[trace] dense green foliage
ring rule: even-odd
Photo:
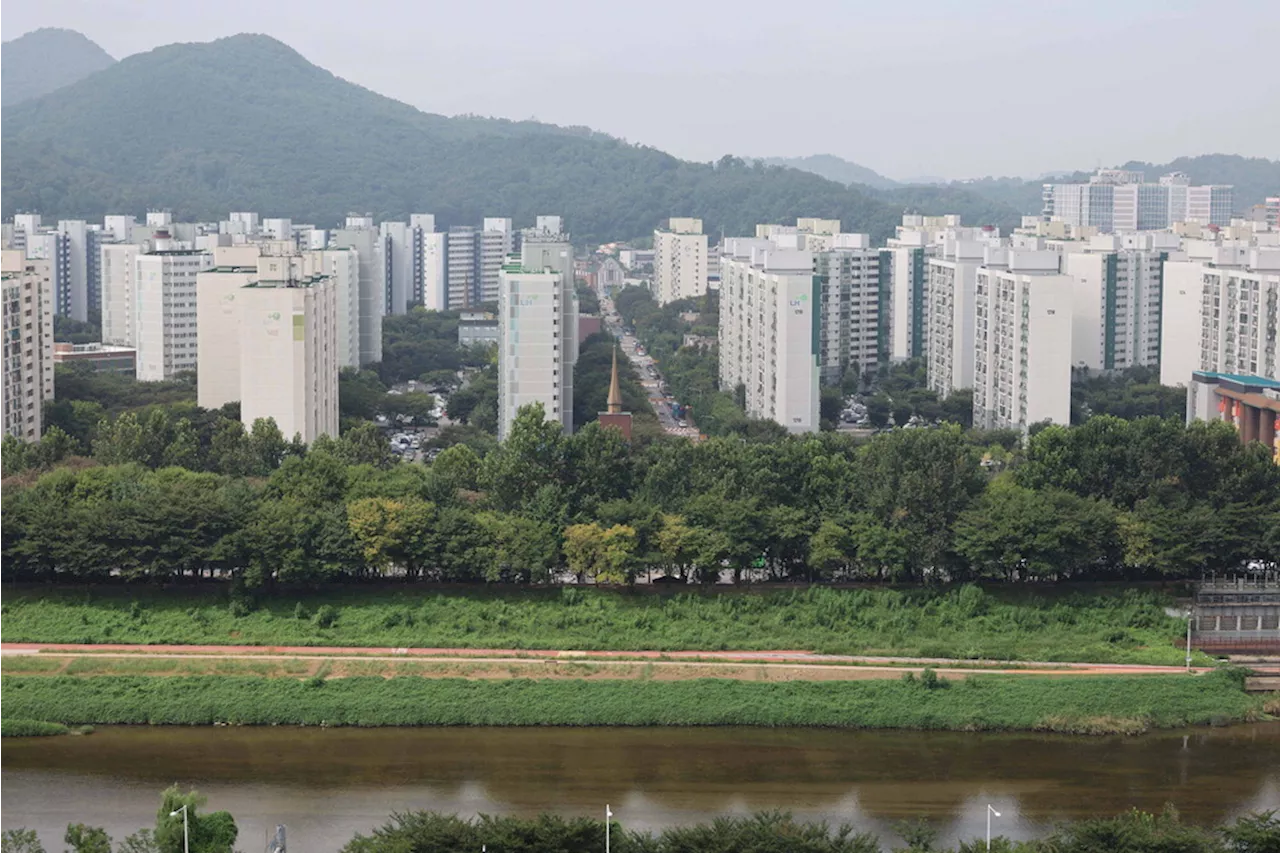
[[[920,581],[1184,578],[1280,556],[1280,471],[1260,444],[1242,446],[1230,425],[1096,416],[1080,427],[1043,429],[994,480],[980,450],[958,426],[892,431],[862,443],[835,433],[751,443],[734,438],[627,445],[618,433],[591,424],[569,437],[534,408],[521,412],[507,441],[480,458],[470,446],[450,447],[429,466],[390,464],[379,432],[368,425],[303,449],[261,422],[247,437],[237,421],[213,436],[206,456],[203,441],[185,439],[194,462],[228,474],[203,473],[173,466],[178,440],[123,416],[93,442],[99,466],[71,466],[5,483],[2,569],[6,578],[165,580],[200,573],[231,575],[254,587],[387,575],[458,581],[547,581],[566,568],[584,579],[623,583],[650,569],[685,580],[713,582],[724,572],[740,577]]]
[[[615,338],[606,332],[589,336],[579,343],[579,356],[574,368],[574,426],[578,429],[598,419],[598,414],[606,410],[614,356],[617,344]],[[635,442],[653,439],[662,433],[656,415],[634,367],[626,356],[619,353],[617,363],[624,411],[632,414],[632,437]]]
[[[0,719],[0,736],[9,737],[54,736],[68,734],[70,730],[67,726],[59,723],[17,718],[6,716]]]
[[[0,78],[3,82],[0,92],[0,102],[7,108],[67,86],[114,64],[115,60],[98,45],[80,33],[72,30],[57,28],[40,28],[4,43],[0,55]]]
[[[1138,732],[1148,729],[1259,719],[1263,700],[1244,693],[1242,685],[1221,672],[1197,677],[1182,675],[1104,676],[976,676],[957,683],[883,680],[772,683],[713,679],[684,681],[483,679],[350,677],[330,680],[220,676],[2,676],[6,713],[67,723],[179,725],[244,724],[383,726],[419,725],[714,726],[728,725],[977,730],[1039,730],[1083,733]]]
[[[6,593],[2,640],[9,642],[302,645],[306,646],[533,648],[623,650],[714,650],[809,649],[821,652],[951,658],[1090,661],[1179,665],[1184,654],[1177,644],[1186,624],[1165,614],[1173,596],[1136,590],[1041,594],[966,586],[949,590],[834,589],[772,590],[749,593],[687,593],[674,595],[589,589],[426,591],[420,589],[284,595],[255,601],[215,592],[104,590],[90,594],[80,591],[16,590]]]
[[[891,189],[902,185],[897,182],[882,175],[873,170],[829,153],[799,157],[767,157],[762,159],[768,165],[783,166],[813,173],[833,181],[845,184],[856,183],[876,189]]]
[[[526,223],[550,209],[565,216],[577,239],[597,242],[645,235],[674,213],[702,217],[708,232],[747,233],[757,224],[808,215],[842,219],[846,228],[886,237],[900,219],[900,208],[865,193],[798,170],[751,164],[730,156],[713,164],[694,163],[585,129],[469,117],[448,118],[424,113],[335,77],[266,36],[240,35],[209,43],[172,45],[129,57],[102,72],[48,96],[3,110],[3,213],[37,209],[47,214],[95,217],[121,210],[144,210],[162,201],[180,218],[213,219],[233,209],[261,210],[324,226],[339,221],[351,208],[370,212],[377,218],[406,218],[410,212],[430,209],[441,227],[475,223],[497,210]],[[171,96],[174,91],[200,91],[203,110],[196,112]],[[282,161],[279,150],[295,152]]]
[[[1081,423],[1095,415],[1110,415],[1126,419],[1152,416],[1184,418],[1186,408],[1186,390],[1180,387],[1170,387],[1160,384],[1158,370],[1146,367],[1133,367],[1114,374],[1091,374],[1086,370],[1078,369],[1073,372],[1071,418],[1073,424]]]
[[[851,826],[796,821],[789,813],[774,812],[742,817],[722,817],[709,824],[670,827],[657,834],[628,831],[612,822],[610,843],[620,853],[708,853],[712,851],[751,851],[755,853],[974,853],[988,849],[984,838],[945,848],[937,845],[937,832],[930,824],[899,824],[898,831],[907,847],[887,848],[872,834],[856,833]],[[1207,828],[1184,824],[1175,810],[1168,808],[1160,816],[1135,810],[1117,816],[1077,821],[1058,826],[1041,840],[1014,843],[1003,837],[992,837],[989,849],[995,853],[1272,853],[1280,848],[1280,819],[1274,811],[1247,815],[1219,827]],[[605,828],[599,821],[584,818],[570,819],[544,814],[534,818],[480,816],[474,820],[420,811],[393,815],[390,821],[367,836],[359,835],[343,848],[343,853],[443,853],[484,848],[513,853],[593,853],[603,847]]]
[[[343,853],[455,853],[462,850],[491,849],[505,853],[595,853],[605,846],[606,825],[591,818],[570,818],[544,813],[533,818],[481,815],[471,819],[424,811],[393,814],[388,822],[368,835],[359,834],[343,847]],[[1183,823],[1176,811],[1168,807],[1160,816],[1135,810],[1110,818],[1097,818],[1061,824],[1042,840],[1014,843],[1001,836],[992,838],[990,849],[999,853],[1273,853],[1280,845],[1280,819],[1274,811],[1245,815],[1218,827],[1199,827]],[[799,821],[785,812],[763,812],[748,816],[723,816],[708,824],[672,826],[657,834],[628,830],[611,820],[609,830],[611,846],[621,853],[707,853],[711,851],[751,851],[755,853],[886,853],[878,838],[868,833],[856,833],[851,826]],[[896,827],[907,847],[892,848],[895,853],[973,853],[987,848],[984,840],[962,841],[956,849],[937,847],[937,831],[930,824],[917,822]],[[121,845],[119,853],[177,853],[167,839],[144,829]],[[33,831],[13,828],[3,833],[2,853],[45,853]],[[102,853],[109,853],[109,838],[102,829],[69,824],[66,839],[74,853],[99,853],[98,849],[72,842],[90,839],[106,840]],[[220,853],[222,847],[192,844],[201,853]]]

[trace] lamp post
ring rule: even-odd
[[[170,816],[173,817],[181,813],[183,817],[183,821],[184,853],[190,853],[189,848],[188,806],[185,803],[181,808],[170,812]]]
[[[1187,612],[1186,659],[1186,668],[1188,673],[1191,673],[1192,655],[1192,650],[1191,646],[1192,638],[1192,632],[1193,608],[1189,608]]]
[[[986,848],[989,852],[991,849],[991,820],[992,816],[997,817],[1001,816],[999,812],[995,810],[991,804],[988,804],[986,817],[987,821],[986,832]]]
[[[606,806],[606,849],[605,853],[609,853],[610,849],[610,825],[612,816],[613,816],[608,803]]]

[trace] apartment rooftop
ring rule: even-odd
[[[263,279],[245,284],[244,289],[277,289],[300,288],[310,288],[330,279],[329,275],[318,275],[298,276],[285,279]]]

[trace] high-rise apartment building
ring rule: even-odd
[[[378,255],[376,249],[379,232],[374,226],[372,217],[352,214],[346,218],[345,228],[333,231],[333,247],[354,249],[357,253],[359,272],[359,363],[363,365],[380,362],[382,358],[382,318],[385,312],[385,295],[384,278],[378,267]]]
[[[447,310],[459,310],[481,305],[479,278],[479,236],[475,228],[468,226],[455,226],[450,229],[446,236],[446,258],[445,271],[446,281],[445,306]]]
[[[949,236],[944,238],[936,257],[928,257],[926,265],[926,294],[922,306],[927,314],[925,323],[927,378],[929,388],[941,397],[949,396],[954,390],[973,388],[976,321],[976,297],[977,271],[983,264],[991,244]]]
[[[1161,353],[1161,308],[1163,289],[1163,264],[1169,253],[1155,244],[1151,234],[1126,234],[1122,235],[1099,235],[1086,242],[1070,241],[1058,245],[1062,252],[1062,271],[1074,280],[1074,297],[1071,358],[1073,365],[1098,370],[1122,369],[1137,366],[1158,367]]]
[[[410,215],[410,229],[412,262],[410,302],[432,310],[444,310],[440,307],[444,278],[445,252],[444,235],[437,233],[434,214],[419,213]]]
[[[818,303],[813,308],[817,316],[819,369],[822,381],[834,385],[839,383],[846,370],[856,370],[859,375],[872,371],[887,358],[887,334],[881,323],[882,275],[880,250],[871,248],[869,236],[864,234],[841,233],[839,221],[819,221],[834,231],[817,235],[803,234],[802,247],[813,254]]]
[[[988,251],[988,263],[978,269],[976,277],[976,320],[974,366],[974,426],[981,428],[1016,428],[1026,430],[1035,423],[1046,421],[1066,425],[1070,420],[1072,295],[1072,278],[1057,273],[1056,259],[1046,257],[1055,253],[995,248]]]
[[[135,290],[137,303],[136,324],[137,376],[139,381],[157,381],[171,379],[177,372],[196,369],[198,355],[196,290],[198,274],[212,265],[210,253],[186,249],[173,249],[171,241],[157,240],[154,250],[136,256]]]
[[[376,263],[382,285],[386,315],[405,314],[414,296],[416,259],[414,231],[408,222],[380,222],[376,250]]]
[[[523,406],[541,402],[547,420],[561,423],[566,433],[572,430],[573,403],[572,374],[577,353],[577,303],[570,271],[568,278],[552,264],[527,267],[522,256],[512,254],[499,272],[499,330],[498,334],[499,374],[499,439],[506,439],[516,417]],[[529,262],[536,263],[541,251],[536,249]]]
[[[360,291],[359,260],[357,250],[346,248],[313,251],[304,253],[304,272],[311,276],[321,275],[329,278],[333,288],[336,307],[337,338],[336,343],[339,368],[360,367],[360,320],[359,301]]]
[[[22,250],[4,250],[0,255],[0,304],[3,310],[2,372],[3,376],[3,433],[29,442],[38,440],[43,430],[43,403],[54,398],[53,326],[54,300],[50,263],[46,260],[26,258]]]
[[[781,248],[769,239],[728,238],[722,245],[719,344],[720,388],[731,391],[739,386],[744,386],[747,414],[773,420],[795,434],[816,431],[819,425],[819,365],[821,302],[822,290],[814,271],[815,264],[813,252]]]
[[[100,263],[102,288],[102,342],[116,346],[137,347],[137,316],[138,306],[136,285],[137,257],[146,250],[137,244],[125,243],[108,243],[102,245],[100,251]]]
[[[654,263],[653,289],[655,301],[662,304],[682,299],[700,297],[708,291],[708,238],[702,231],[702,220],[695,218],[670,218],[666,228],[654,231]]]
[[[243,310],[240,327],[241,420],[249,427],[258,418],[273,418],[285,438],[299,436],[308,444],[321,435],[338,436],[339,425],[336,294],[329,277],[300,274],[296,258],[264,258],[260,260],[257,280],[238,291]]]
[[[55,314],[61,316],[71,316],[72,308],[72,263],[71,242],[67,235],[58,231],[45,229],[36,231],[25,231],[25,253],[28,258],[48,261],[51,281],[54,297],[53,305]]]
[[[1100,170],[1085,184],[1045,183],[1042,192],[1043,207],[1042,216],[1046,221],[1055,220],[1083,227],[1095,227],[1104,233],[1115,231],[1160,230],[1171,227],[1174,223],[1188,221],[1205,224],[1226,225],[1230,223],[1233,201],[1232,187],[1223,185],[1192,186],[1184,173],[1173,173],[1161,177],[1157,183],[1147,183],[1142,172],[1121,170]]]
[[[1208,246],[1208,251],[1185,261],[1166,261],[1164,268],[1160,359],[1162,385],[1187,385],[1194,371],[1280,379],[1277,364],[1277,336],[1280,325],[1280,249],[1230,245]]]
[[[478,301],[471,304],[486,304],[498,301],[499,273],[505,263],[508,255],[516,250],[514,229],[511,218],[487,217],[483,221],[483,226],[478,236],[478,276],[479,286]]]
[[[197,343],[198,405],[207,409],[216,409],[228,403],[240,401],[242,373],[240,354],[241,326],[244,309],[240,291],[258,278],[258,258],[255,254],[251,263],[249,257],[230,258],[214,257],[215,265],[197,274],[196,292],[198,335]]]
[[[67,315],[72,319],[84,322],[88,320],[91,313],[98,314],[102,307],[100,253],[104,235],[101,229],[82,220],[61,220],[57,230],[66,238],[69,270],[67,293],[64,301]]]
[[[134,230],[136,226],[136,218],[132,215],[106,215],[104,219],[103,234],[103,242],[126,243],[132,243],[134,239]]]

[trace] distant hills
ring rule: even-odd
[[[756,223],[789,221],[800,215],[840,219],[847,230],[868,232],[877,240],[891,235],[903,212],[960,213],[966,223],[1009,227],[1039,208],[1039,182],[1003,178],[928,186],[902,185],[829,154],[800,159],[806,169],[823,168],[837,180],[800,169],[726,156],[713,164],[689,162],[582,127],[560,127],[529,121],[431,115],[336,77],[269,36],[241,35],[206,43],[171,45],[115,62],[86,38],[70,31],[39,31],[4,44],[4,101],[0,132],[4,217],[25,209],[53,218],[170,208],[179,219],[218,219],[234,209],[250,209],[328,228],[352,210],[395,219],[416,212],[435,212],[439,225],[476,224],[483,216],[511,216],[524,224],[540,213],[562,214],[578,241],[639,238],[673,215],[701,217],[709,234],[751,234]],[[1280,187],[1273,161],[1213,155],[1147,167],[1153,174],[1180,168],[1195,180],[1235,182],[1242,205]],[[106,63],[95,72],[72,73],[69,59],[56,68],[32,60],[47,93],[10,103],[11,60],[51,37],[57,44],[77,44]]]
[[[866,188],[850,187],[795,169],[753,164],[729,155],[714,164],[694,163],[585,129],[493,119],[431,115],[333,76],[277,40],[261,35],[240,35],[208,43],[171,45],[131,57],[51,94],[3,109],[3,215],[22,210],[91,217],[163,206],[183,218],[215,219],[234,209],[250,209],[328,227],[352,210],[399,218],[415,211],[434,212],[442,225],[477,223],[483,216],[508,215],[529,223],[537,213],[562,213],[577,239],[639,238],[674,215],[701,217],[709,233],[750,234],[756,223],[783,221],[806,215],[841,219],[847,228],[886,237],[900,219],[902,207]]]
[[[819,175],[833,181],[844,184],[857,183],[877,189],[890,189],[902,185],[897,182],[885,177],[866,167],[831,154],[820,154],[801,157],[772,157],[762,158],[766,164],[793,168]]]
[[[56,28],[45,28],[30,32],[0,45],[0,104],[7,107],[44,95],[85,78],[114,64],[115,60],[99,46],[82,34],[72,30]]]

